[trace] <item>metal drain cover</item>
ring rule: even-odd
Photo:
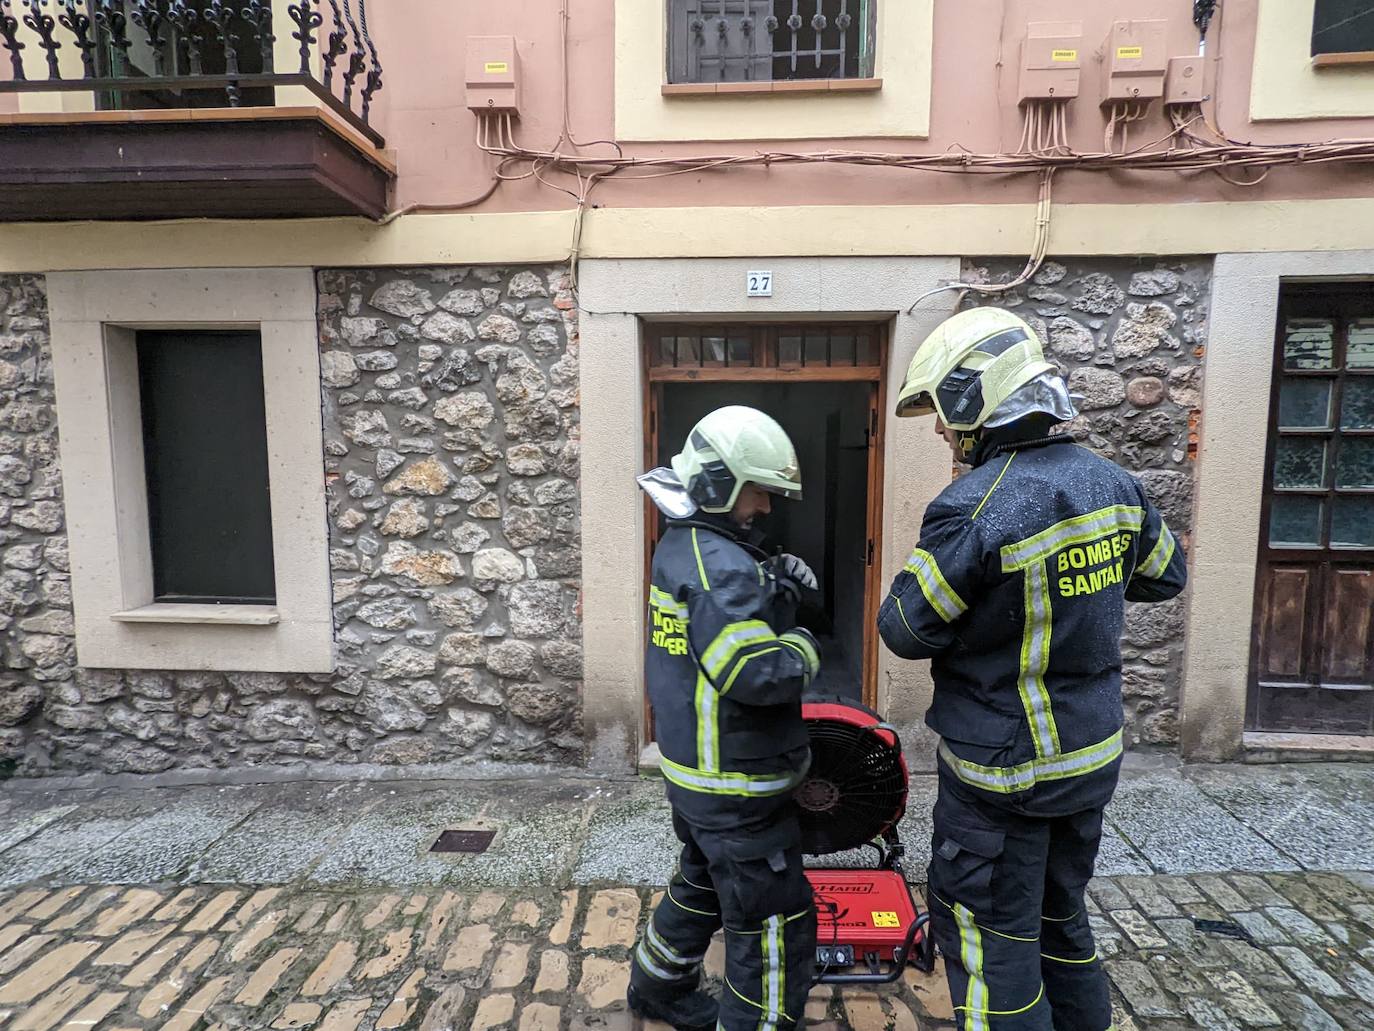
[[[450,829],[442,832],[431,847],[429,851],[440,853],[459,853],[478,854],[486,851],[494,838],[495,832],[490,830],[456,830]]]

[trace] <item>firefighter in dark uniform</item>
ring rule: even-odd
[[[769,559],[749,544],[752,519],[770,511],[770,496],[800,498],[801,482],[794,449],[783,428],[761,411],[735,405],[714,411],[699,422],[670,468],[656,469],[638,480],[669,519],[652,564],[646,675],[675,833],[682,842],[680,865],[634,953],[628,1000],[631,1010],[683,1029],[750,1031],[792,1028],[800,1018],[814,973],[816,920],[811,889],[803,873],[799,826],[791,796],[810,764],[808,736],[801,714],[801,695],[819,669],[819,649],[812,634],[793,625],[798,598],[817,583],[806,563],[788,554]],[[713,934],[725,927],[726,983],[719,1004],[700,989],[701,965]]]
[[[902,658],[931,659],[935,693],[925,721],[940,735],[929,905],[961,1031],[1109,1031],[1113,1023],[1107,978],[1096,952],[1084,903],[1102,832],[1103,810],[1115,790],[1123,748],[1120,643],[1126,601],[1157,602],[1177,596],[1186,583],[1185,554],[1135,477],[1051,429],[1076,415],[1066,389],[1029,326],[1005,310],[977,307],[946,320],[917,350],[898,401],[897,415],[937,414],[936,428],[970,470],[941,493],[925,512],[919,542],[879,610],[879,629],[886,646]]]

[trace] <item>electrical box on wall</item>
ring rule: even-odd
[[[1166,65],[1166,36],[1167,22],[1163,20],[1115,21],[1107,41],[1104,62],[1106,76],[1103,104],[1125,101],[1158,99],[1163,96]]]
[[[1022,58],[1018,89],[1020,102],[1049,99],[1070,99],[1078,96],[1080,81],[1081,22],[1033,22],[1028,24],[1026,37],[1022,45]]]
[[[1203,101],[1204,58],[1199,56],[1169,58],[1165,83],[1164,102],[1165,106],[1197,104]]]
[[[477,113],[497,113],[518,115],[520,100],[520,71],[515,39],[511,36],[474,36],[467,39],[466,88],[466,100],[468,108]]]

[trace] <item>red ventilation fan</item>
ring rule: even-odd
[[[803,850],[810,855],[828,855],[860,848],[874,848],[877,860],[872,868],[810,868],[806,871],[815,895],[818,917],[816,982],[834,984],[876,984],[897,981],[908,962],[929,973],[934,967],[933,943],[927,932],[929,915],[919,911],[900,864],[904,851],[896,828],[906,809],[908,772],[897,732],[874,712],[845,698],[808,698],[802,706],[809,733],[812,759],[807,776],[794,795],[800,809]]]

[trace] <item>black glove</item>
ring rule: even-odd
[[[782,553],[769,562],[771,569],[780,586],[789,596],[794,606],[800,602],[804,590],[816,590],[818,586],[817,578],[807,563],[795,555]]]

